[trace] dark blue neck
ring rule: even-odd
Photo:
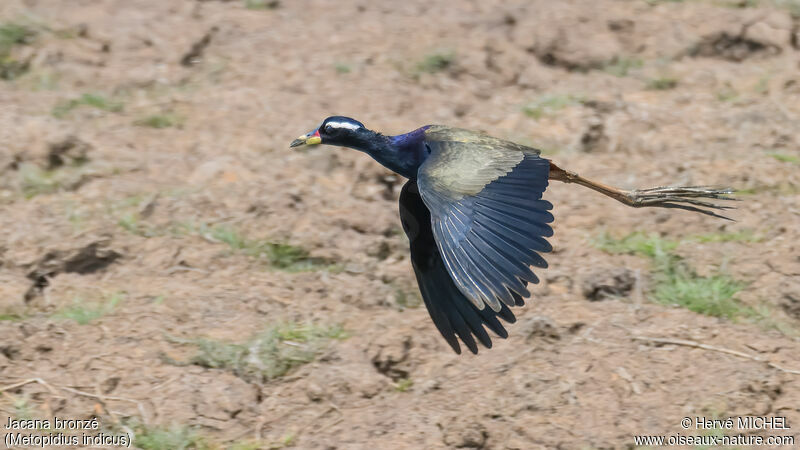
[[[405,134],[394,136],[385,136],[371,131],[356,142],[347,146],[367,153],[384,166],[404,177],[416,180],[418,167],[424,162],[428,155],[424,142],[424,132],[427,126]]]

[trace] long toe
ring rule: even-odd
[[[660,187],[630,191],[630,198],[634,207],[653,207],[674,208],[697,212],[724,219],[732,220],[713,211],[714,210],[721,210],[736,209],[731,206],[721,205],[699,199],[711,199],[727,201],[737,201],[731,195],[733,190],[725,188],[719,188],[704,186],[688,186],[684,187]]]

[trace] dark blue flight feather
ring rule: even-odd
[[[549,161],[534,154],[524,154],[520,161],[503,175],[487,182],[480,192],[472,194],[448,191],[438,179],[433,181],[423,176],[426,170],[425,164],[420,170],[419,187],[423,199],[432,213],[432,229],[445,265],[459,289],[476,306],[489,305],[492,310],[499,311],[503,304],[513,306],[517,297],[528,297],[527,283],[537,283],[538,279],[529,267],[547,268],[547,263],[538,252],[550,252],[552,248],[545,238],[552,236],[553,232],[549,224],[553,220],[551,203],[541,198],[548,184]],[[443,151],[433,144],[433,151]],[[433,164],[438,160],[432,158]]]
[[[410,241],[411,260],[426,307],[436,327],[456,353],[461,353],[457,335],[472,353],[477,353],[478,348],[476,340],[486,347],[491,349],[492,341],[484,326],[502,338],[506,338],[508,334],[498,317],[510,323],[516,322],[516,318],[507,305],[503,304],[497,313],[489,308],[479,309],[465,297],[455,284],[449,274],[436,244],[431,226],[431,216],[419,193],[416,182],[412,179],[404,185],[400,197],[400,215],[403,228]],[[524,301],[519,295],[515,295],[513,305],[518,306],[524,305]],[[526,283],[521,281],[523,290]]]

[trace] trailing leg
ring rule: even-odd
[[[575,183],[589,188],[631,207],[651,207],[674,208],[697,212],[704,214],[729,220],[729,218],[716,213],[712,210],[721,210],[732,209],[734,207],[719,205],[703,199],[736,200],[728,195],[733,193],[733,189],[725,188],[721,189],[707,186],[659,187],[644,189],[625,190],[590,180],[570,171],[560,168],[551,161],[549,179],[566,183]]]

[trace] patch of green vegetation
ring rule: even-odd
[[[395,390],[399,392],[406,392],[411,389],[412,386],[413,388],[413,382],[414,381],[409,378],[404,378],[397,380],[397,381],[395,385]]]
[[[771,157],[781,162],[796,164],[800,164],[800,157],[783,153],[775,152],[767,154]]]
[[[710,276],[700,276],[686,263],[673,255],[667,260],[656,261],[656,265],[661,267],[655,275],[655,284],[653,292],[654,299],[660,303],[669,305],[675,304],[698,313],[732,320],[740,317],[753,318],[757,316],[756,312],[751,308],[740,303],[733,297],[746,285],[724,274],[718,274]]]
[[[54,171],[42,169],[36,165],[27,163],[19,165],[18,174],[20,178],[20,188],[23,194],[27,198],[31,198],[38,195],[45,194],[57,191],[61,187],[61,183],[56,179]]]
[[[522,110],[527,116],[538,120],[540,117],[552,115],[557,111],[573,105],[579,104],[583,101],[582,98],[571,95],[546,95],[523,106]]]
[[[734,102],[740,98],[740,94],[736,90],[731,87],[727,87],[715,93],[717,100],[724,102]]]
[[[637,58],[621,57],[616,57],[602,66],[602,70],[605,72],[618,77],[624,77],[628,75],[631,70],[643,67],[643,61]]]
[[[134,427],[135,437],[133,442],[134,446],[143,450],[211,450],[215,448],[193,428],[183,425],[173,425],[169,426],[149,426],[139,425]]]
[[[0,25],[0,52],[7,53],[14,45],[19,45],[30,44],[37,33],[31,28],[25,25],[11,22]]]
[[[605,233],[593,240],[593,244],[598,248],[609,253],[626,253],[635,254],[651,258],[662,258],[677,247],[679,242],[667,240],[657,235],[640,232],[633,232],[619,239],[611,237],[609,234]]]
[[[740,196],[753,195],[767,193],[775,194],[781,196],[796,195],[800,193],[800,185],[795,184],[787,180],[783,180],[774,184],[766,184],[758,185],[748,188],[740,189],[735,192],[735,195]]]
[[[776,318],[774,316],[774,311],[764,305],[759,305],[754,310],[754,321],[766,329],[773,329],[785,335],[793,337],[798,337],[800,334],[795,326],[782,319]]]
[[[337,63],[333,66],[338,74],[346,74],[351,72],[352,70],[351,66],[347,64],[343,63]]]
[[[116,219],[118,225],[131,234],[143,237],[152,237],[166,234],[166,230],[161,230],[154,226],[143,221],[141,215],[142,203],[154,201],[155,196],[146,197],[141,194],[135,194],[122,199],[111,202],[106,205],[107,211],[110,216]]]
[[[281,4],[279,0],[245,0],[244,4],[247,9],[256,10],[266,10],[277,9]]]
[[[33,408],[27,395],[25,395],[18,397],[12,397],[13,416],[18,419],[29,419],[33,418]]]
[[[417,308],[422,305],[423,301],[421,297],[416,293],[417,291],[410,293],[406,290],[400,287],[395,286],[394,289],[394,295],[393,293],[395,303],[400,311],[404,310],[408,308]]]
[[[109,214],[116,218],[118,225],[129,233],[143,237],[150,237],[167,235],[178,236],[194,235],[201,236],[210,241],[226,244],[232,251],[265,261],[271,268],[291,272],[322,270],[336,271],[340,268],[326,259],[311,256],[308,251],[302,247],[290,244],[263,239],[253,239],[233,227],[226,225],[217,225],[211,226],[205,223],[179,222],[160,227],[156,227],[142,220],[139,205],[144,199],[140,196],[133,196],[121,202],[109,205]]]
[[[238,442],[231,444],[228,448],[228,450],[260,450],[266,448],[263,442],[253,441],[246,441],[244,442]]]
[[[19,321],[25,319],[25,315],[11,312],[3,312],[1,313],[0,314],[0,321],[5,321],[14,322]]]
[[[754,309],[742,304],[733,297],[746,285],[722,273],[708,276],[699,275],[686,261],[672,252],[679,243],[672,241],[668,241],[656,235],[636,232],[619,239],[612,238],[606,234],[600,237],[595,243],[599,248],[612,253],[630,253],[647,257],[651,260],[653,271],[653,286],[651,294],[654,301],[664,304],[676,304],[694,312],[732,320],[742,317],[751,319],[761,317]]]
[[[715,0],[715,4],[722,7],[740,9],[750,8],[754,8],[760,6],[760,0]]]
[[[85,93],[77,98],[59,102],[52,110],[52,115],[57,118],[64,118],[73,110],[82,106],[86,106],[105,111],[112,112],[121,112],[124,108],[124,104],[120,101],[114,100],[99,94]]]
[[[456,53],[447,49],[446,51],[436,51],[425,56],[416,66],[416,74],[425,73],[437,73],[451,68],[456,63]]]
[[[226,244],[233,250],[249,256],[266,260],[269,265],[274,268],[287,271],[303,271],[314,270],[331,266],[326,261],[320,258],[311,257],[306,249],[301,247],[289,244],[249,238],[234,228],[222,225],[212,227],[202,226],[198,229],[199,233],[212,239]]]
[[[73,298],[73,304],[59,311],[56,316],[64,319],[73,320],[79,324],[85,325],[113,311],[125,297],[124,293],[118,292],[113,294],[103,302],[86,302],[79,297]]]
[[[744,242],[751,243],[763,241],[763,236],[758,236],[751,230],[744,230],[732,232],[710,233],[691,236],[687,239],[703,243],[732,242]]]
[[[135,121],[134,124],[138,126],[147,127],[158,129],[161,129],[180,126],[182,123],[182,119],[173,113],[164,113],[162,114],[155,114],[144,117]]]
[[[241,378],[263,382],[279,378],[298,366],[311,362],[330,339],[343,339],[347,336],[341,326],[321,327],[308,324],[287,323],[271,327],[243,343],[236,343],[204,338],[186,340],[182,339],[170,338],[174,342],[196,346],[197,353],[189,359],[188,363],[203,367],[228,370]],[[177,363],[172,361],[165,357],[168,362]]]
[[[649,79],[646,84],[646,89],[651,90],[670,90],[676,88],[678,85],[678,79],[670,77],[658,77],[660,78]]]
[[[35,164],[27,163],[20,164],[16,172],[17,180],[17,186],[21,194],[27,199],[32,198],[36,196],[55,192],[63,189],[68,190],[73,189],[81,184],[88,175],[88,171],[83,167],[88,160],[71,160],[69,164],[53,169],[44,169]]]
[[[136,235],[146,237],[152,237],[148,231],[147,227],[143,226],[140,220],[140,215],[136,212],[131,212],[123,214],[118,220],[117,224],[130,233]]]
[[[27,72],[29,65],[27,61],[20,61],[12,57],[12,48],[19,45],[26,45],[32,43],[36,33],[32,28],[22,24],[8,22],[0,25],[0,79],[8,80],[12,80]]]

